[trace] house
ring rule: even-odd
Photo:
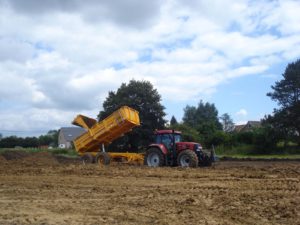
[[[59,131],[58,140],[58,144],[59,148],[68,148],[66,149],[72,148],[72,143],[74,139],[75,139],[86,131],[85,129],[78,127],[62,127]]]
[[[235,132],[245,132],[253,130],[254,128],[258,128],[261,127],[261,122],[259,121],[248,121],[246,124],[242,125],[236,125],[234,129]]]

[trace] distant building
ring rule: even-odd
[[[261,122],[259,121],[248,121],[246,124],[242,125],[236,125],[234,129],[235,132],[245,132],[253,130],[254,128],[258,128],[261,127]]]
[[[78,127],[62,127],[59,131],[58,140],[58,144],[59,148],[65,148],[67,149],[72,148],[72,141],[85,132],[86,132],[86,130],[82,128]]]

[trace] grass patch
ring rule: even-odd
[[[0,148],[0,154],[4,153],[2,152],[11,151],[23,151],[28,153],[32,153],[43,152],[46,150],[35,148]]]
[[[273,159],[271,158],[280,159],[300,159],[300,150],[298,146],[281,147],[276,147],[272,149],[256,149],[254,145],[248,145],[242,144],[244,145],[240,145],[228,147],[222,146],[222,145],[215,148],[215,151],[218,157],[223,158],[221,157],[243,158],[264,159]],[[263,151],[266,150],[268,151]]]
[[[215,148],[215,151],[217,155],[248,155],[252,153],[254,149],[252,145],[245,145],[231,146],[231,147],[220,145]]]

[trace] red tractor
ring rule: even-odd
[[[181,142],[181,132],[172,130],[157,130],[154,134],[154,143],[149,145],[145,154],[144,160],[144,164],[152,167],[167,166],[197,167],[198,166],[210,166],[215,160],[214,151],[205,151],[199,143],[189,142]]]

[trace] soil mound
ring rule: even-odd
[[[62,164],[70,164],[79,163],[81,162],[79,157],[73,158],[60,155],[56,155],[55,157],[58,162]]]
[[[37,152],[39,153],[34,153],[30,155],[25,158],[22,159],[22,161],[27,163],[41,165],[57,165],[58,163],[57,159],[50,153],[46,152]]]
[[[12,160],[16,160],[25,164],[44,165],[48,165],[67,164],[71,164],[80,162],[79,158],[72,158],[59,155],[54,155],[49,152],[43,152],[31,153],[20,150],[7,150],[0,155],[0,162],[6,162]]]
[[[7,160],[14,160],[21,159],[27,157],[30,153],[24,151],[16,150],[11,150],[3,152],[2,156]]]
[[[7,161],[1,154],[0,156],[0,164],[2,162],[6,162]]]

